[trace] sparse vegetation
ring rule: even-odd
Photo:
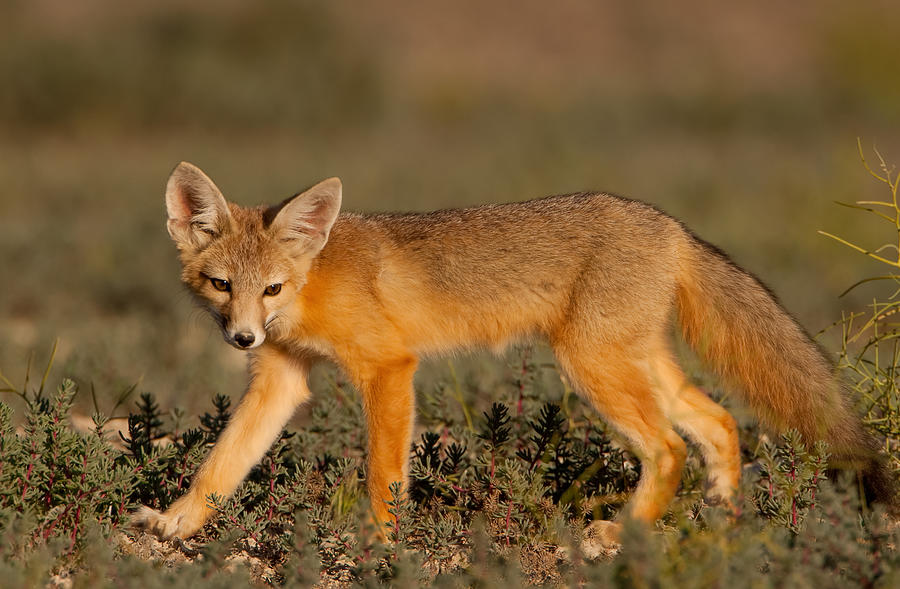
[[[180,494],[229,415],[229,400],[218,396],[197,427],[177,432],[150,395],[142,395],[118,445],[104,429],[106,417],[95,414],[92,431],[74,431],[67,419],[76,385],[65,379],[52,395],[42,387],[15,390],[28,400],[24,427],[15,432],[7,404],[0,405],[0,568],[13,587],[73,581],[78,586],[156,586],[173,582],[215,586],[240,586],[249,581],[270,585],[410,582],[457,586],[495,582],[547,585],[602,582],[619,586],[783,586],[785,582],[802,586],[889,586],[898,580],[900,530],[877,511],[860,514],[852,481],[828,482],[825,477],[826,447],[806,448],[795,431],[761,445],[755,455],[748,454],[740,506],[735,514],[702,500],[702,466],[692,453],[675,508],[654,530],[628,525],[620,554],[587,559],[585,553],[598,551],[582,533],[592,518],[612,518],[639,477],[634,459],[618,448],[595,415],[564,392],[555,402],[545,401],[546,392],[518,386],[524,373],[516,371],[492,405],[469,425],[465,407],[440,390],[423,397],[427,418],[413,450],[409,497],[396,496],[391,509],[398,519],[388,544],[379,543],[367,515],[360,415],[336,400],[358,403],[354,390],[336,384],[313,402],[314,428],[284,433],[232,498],[211,497],[219,515],[189,542],[164,543],[128,527],[128,514],[142,503],[163,509]],[[553,369],[529,362],[523,352],[525,376]],[[747,447],[754,447],[756,433],[744,431]]]
[[[840,366],[863,401],[867,423],[885,440],[883,449],[896,467],[900,466],[900,447],[896,444],[900,437],[900,392],[898,388],[898,367],[900,363],[900,341],[897,329],[899,325],[896,315],[900,304],[900,206],[898,199],[900,178],[895,168],[888,163],[877,149],[873,149],[877,163],[874,169],[869,163],[859,141],[859,151],[864,167],[875,180],[884,185],[888,197],[877,200],[864,200],[840,205],[866,212],[873,221],[889,224],[894,232],[891,241],[875,246],[861,245],[824,231],[819,232],[886,266],[887,272],[865,278],[853,284],[844,294],[864,284],[874,282],[890,284],[888,294],[873,299],[865,311],[848,312],[833,327],[840,327],[841,343]]]

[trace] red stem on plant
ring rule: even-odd
[[[76,510],[75,519],[74,525],[71,534],[71,540],[69,548],[69,552],[72,552],[75,546],[80,520],[81,510],[81,506],[78,506]]]
[[[27,468],[21,496],[21,500],[24,502],[27,491],[29,487],[29,481],[33,465],[34,464],[29,464],[28,468]]]
[[[400,541],[399,532],[400,514],[400,510],[397,508],[394,519],[394,524],[393,528],[396,541]]]
[[[233,516],[229,515],[227,517],[232,524],[237,527],[246,534],[250,536],[254,541],[259,542],[259,540],[254,532],[250,532],[246,527],[240,524]]]
[[[180,472],[176,488],[179,492],[182,488],[183,482],[185,477],[185,473],[187,464],[187,451],[181,461],[181,472]]]
[[[272,520],[274,505],[274,498],[275,476],[276,468],[274,458],[270,460],[270,471],[269,494],[269,505],[266,516],[267,522]]]

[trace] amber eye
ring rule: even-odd
[[[281,290],[282,284],[276,283],[277,284],[272,284],[266,287],[264,294],[267,296],[274,296],[278,294]]]
[[[231,287],[230,283],[226,280],[219,279],[215,278],[209,278],[212,285],[216,290],[224,292],[231,292]]]

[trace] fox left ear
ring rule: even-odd
[[[332,227],[339,213],[342,197],[342,184],[339,178],[334,177],[322,181],[306,191],[287,200],[271,211],[276,214],[270,225],[271,230],[284,242],[293,242],[302,247],[304,252],[318,253],[327,241]]]
[[[230,224],[231,216],[225,198],[210,178],[194,165],[187,162],[181,162],[172,172],[167,183],[166,194],[166,202],[168,218],[167,228],[172,238],[180,249],[203,248],[213,239],[221,235]]]

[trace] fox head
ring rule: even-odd
[[[340,208],[342,188],[339,178],[329,178],[273,207],[243,208],[227,202],[212,180],[194,165],[183,161],[172,172],[166,187],[167,229],[179,250],[182,264],[182,280],[217,321],[227,342],[240,349],[251,349],[263,343],[270,328],[276,325],[305,282],[306,275],[314,259],[325,245]]]

